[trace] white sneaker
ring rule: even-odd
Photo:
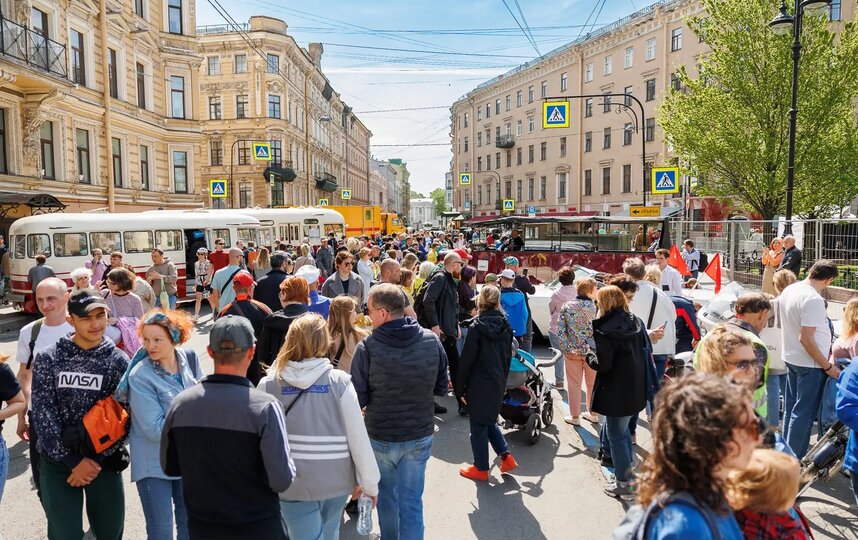
[[[564,421],[568,424],[576,426],[580,426],[580,422],[579,417],[567,416],[564,417]]]
[[[636,494],[634,486],[629,482],[624,482],[614,481],[614,482],[607,484],[603,489],[605,493],[611,496],[622,500],[629,501],[635,500]]]

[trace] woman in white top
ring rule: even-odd
[[[212,306],[212,312],[214,308],[211,297],[211,283],[213,275],[213,266],[207,257],[208,251],[205,247],[201,247],[196,251],[198,260],[194,263],[195,275],[195,303],[194,314],[192,319],[195,323],[198,319],[203,298],[207,298]]]
[[[373,281],[373,271],[370,259],[371,249],[364,247],[359,250],[359,258],[356,271],[363,282],[364,288],[364,299],[368,299],[371,285]]]

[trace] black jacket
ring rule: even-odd
[[[590,367],[597,371],[592,402],[592,410],[603,415],[616,417],[634,415],[640,412],[646,405],[647,389],[646,373],[648,360],[645,356],[646,336],[644,323],[633,314],[621,309],[615,309],[593,321],[597,361],[591,363]]]
[[[256,386],[261,378],[265,376],[265,369],[273,363],[283,344],[290,325],[295,319],[308,313],[308,306],[303,304],[289,304],[280,310],[273,313],[263,321],[261,334],[257,342],[257,348],[253,359],[248,369],[248,379]]]
[[[525,294],[525,305],[527,306],[528,314],[528,320],[532,320],[531,310],[529,304],[529,295],[535,294],[536,292],[535,286],[532,284],[527,276],[521,274],[517,274],[514,281],[514,287]]]
[[[445,270],[434,275],[428,284],[422,307],[422,316],[419,321],[422,326],[430,329],[435,326],[439,326],[443,334],[450,337],[457,338],[458,334],[458,292],[454,279],[450,273]]]
[[[277,268],[271,270],[259,280],[255,288],[253,298],[265,304],[272,312],[279,311],[282,307],[279,297],[280,285],[289,275],[282,269]]]
[[[511,359],[513,331],[502,312],[495,310],[483,312],[473,319],[466,337],[458,365],[455,393],[457,398],[466,397],[470,418],[482,424],[490,424],[495,422],[500,411]]]
[[[779,266],[778,266],[777,270],[785,269],[789,270],[798,276],[800,271],[802,259],[802,253],[800,249],[794,246],[792,248],[785,250],[784,255]]]

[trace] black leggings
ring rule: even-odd
[[[457,347],[457,338],[444,335],[442,341],[442,345],[448,359],[448,363],[450,380],[454,388],[456,384],[459,355]]]

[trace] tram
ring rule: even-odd
[[[179,279],[177,286],[179,300],[193,297],[195,252],[200,247],[212,248],[215,238],[224,238],[230,246],[238,240],[259,242],[260,221],[246,214],[233,211],[188,210],[183,212],[170,210],[128,214],[104,213],[59,213],[30,216],[16,220],[10,227],[11,301],[16,308],[28,313],[37,313],[34,295],[28,280],[28,271],[36,264],[35,257],[43,253],[57,276],[71,286],[70,272],[85,265],[91,258],[92,249],[101,248],[106,264],[112,251],[123,252],[123,263],[132,265],[136,273],[142,277],[151,264],[151,251],[156,247],[163,250],[177,268]]]

